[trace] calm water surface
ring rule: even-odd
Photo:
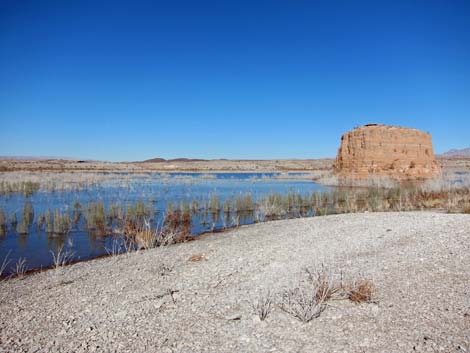
[[[251,193],[255,200],[271,193],[285,194],[293,192],[305,195],[329,189],[311,181],[288,179],[272,179],[279,173],[223,173],[211,174],[183,173],[161,174],[155,173],[147,176],[121,180],[113,180],[81,190],[46,192],[40,191],[29,197],[17,194],[6,196],[0,196],[0,206],[10,218],[12,213],[16,213],[17,219],[21,220],[24,203],[28,201],[33,204],[35,220],[48,209],[58,209],[72,213],[73,203],[77,201],[85,207],[89,202],[103,201],[106,207],[114,203],[131,204],[142,200],[153,209],[153,224],[161,224],[168,202],[178,206],[182,201],[190,202],[197,199],[200,203],[208,200],[212,195],[218,195],[222,205],[226,198],[230,198]],[[52,252],[62,245],[72,250],[74,260],[84,260],[107,254],[112,245],[113,237],[98,237],[86,231],[81,221],[67,236],[54,236],[39,229],[33,224],[28,235],[19,235],[10,225],[6,234],[0,237],[0,264],[7,255],[10,261],[6,274],[13,272],[16,262],[21,258],[26,258],[27,269],[36,269],[52,265]],[[213,229],[221,229],[226,223],[221,219],[214,219],[209,222],[202,221],[200,217],[193,217],[191,227],[191,234],[198,234]],[[240,218],[240,224],[253,223],[253,218]],[[291,176],[298,177],[302,173],[290,173]]]

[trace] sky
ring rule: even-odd
[[[357,126],[373,122],[417,128],[432,133],[436,153],[470,146],[470,0],[317,1],[203,1],[74,1],[0,0],[0,155],[56,156],[115,161],[130,161],[158,157],[269,159],[335,157],[341,134]]]

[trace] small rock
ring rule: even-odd
[[[226,317],[225,319],[229,321],[233,321],[240,320],[242,316],[241,313],[235,313],[233,314],[232,314]]]

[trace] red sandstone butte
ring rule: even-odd
[[[435,159],[432,143],[432,138],[430,134],[416,129],[376,124],[367,124],[367,125],[356,128],[344,134],[341,139],[341,144],[333,168],[335,174],[341,177],[363,179],[372,176],[386,176],[396,179],[423,179],[432,178],[441,174],[441,169]]]

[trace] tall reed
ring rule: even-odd
[[[93,231],[101,235],[106,235],[106,214],[104,204],[103,202],[97,202],[95,203],[90,203],[87,208],[86,218],[86,222],[88,229]]]
[[[2,236],[6,234],[7,230],[7,217],[5,211],[2,209],[0,209],[0,236]]]
[[[54,213],[53,229],[53,233],[59,235],[64,235],[68,233],[71,229],[72,222],[71,221],[70,215],[66,212],[62,213],[58,210],[55,210]]]
[[[17,224],[17,230],[18,234],[27,234],[29,233],[29,229],[33,221],[34,217],[34,210],[31,202],[28,201],[24,203],[21,221]]]

